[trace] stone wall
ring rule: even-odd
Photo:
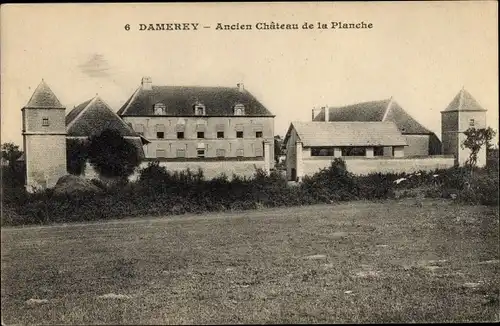
[[[404,149],[404,156],[425,156],[429,155],[429,135],[419,135],[403,134],[404,137],[408,145]]]
[[[202,161],[195,160],[197,161],[160,161],[159,165],[164,167],[169,171],[184,171],[189,168],[192,172],[197,172],[199,167],[202,169],[206,180],[209,180],[219,176],[224,172],[230,180],[234,174],[241,176],[252,177],[255,173],[257,168],[265,169],[265,160],[244,160],[238,161],[234,160],[224,160]],[[91,179],[98,178],[98,175],[88,162],[85,171],[85,178]],[[139,177],[139,170],[148,166],[148,161],[144,161],[139,166],[136,173],[129,177],[129,180],[134,181]]]
[[[436,169],[444,169],[453,167],[454,163],[454,157],[436,156],[430,156],[432,157],[418,158],[342,158],[345,159],[347,170],[357,175],[364,175],[372,173],[400,173],[404,172],[409,173],[416,172],[421,170],[428,171],[432,171]],[[303,160],[304,175],[312,175],[322,169],[330,166],[333,159],[333,157],[313,157]]]
[[[35,190],[54,187],[59,178],[67,174],[66,169],[66,139],[64,135],[41,135],[31,135],[25,136],[24,145],[26,168],[26,190],[31,192]]]

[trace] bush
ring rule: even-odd
[[[97,197],[92,193],[76,193],[69,192],[59,195],[51,189],[28,195],[23,188],[3,188],[3,204],[2,225],[35,224],[69,221],[84,221],[132,216],[158,216],[189,213],[200,213],[216,211],[257,209],[263,207],[293,206],[361,199],[385,199],[394,197],[397,191],[402,197],[413,197],[417,196],[455,198],[461,202],[473,204],[498,205],[498,175],[488,169],[477,169],[473,171],[463,168],[456,168],[408,174],[384,174],[378,173],[365,176],[355,176],[348,172],[343,161],[336,159],[330,166],[309,177],[305,177],[302,183],[296,186],[289,186],[285,178],[276,170],[268,175],[258,168],[252,177],[233,176],[231,180],[224,174],[211,180],[205,180],[203,171],[191,171],[171,172],[157,162],[152,162],[140,171],[140,176],[137,181],[111,188],[99,180],[90,180],[91,184],[99,189],[100,193]]]
[[[305,191],[310,193],[318,202],[327,203],[336,201],[340,201],[356,199],[358,191],[354,176],[346,170],[345,162],[342,160],[337,158],[332,161],[331,167],[322,169],[311,177],[307,176],[303,178],[302,186]]]

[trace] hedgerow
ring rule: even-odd
[[[4,185],[2,197],[2,225],[40,224],[74,221],[85,221],[122,218],[133,216],[159,216],[220,211],[257,209],[263,207],[295,206],[365,199],[371,200],[410,196],[412,192],[427,197],[453,198],[458,201],[471,204],[498,205],[498,173],[493,169],[478,169],[456,168],[426,172],[391,174],[376,173],[364,176],[356,176],[346,170],[345,163],[340,159],[335,159],[330,166],[309,177],[304,177],[300,184],[291,185],[275,170],[268,175],[258,168],[253,177],[243,177],[234,175],[230,178],[223,174],[211,180],[205,180],[202,170],[175,172],[168,171],[157,162],[153,162],[141,170],[138,181],[111,187],[98,180],[91,180],[99,189],[99,193],[91,192],[59,194],[50,189],[34,194],[28,194],[22,188]]]

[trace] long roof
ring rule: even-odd
[[[193,105],[200,103],[205,106],[206,116],[234,116],[234,106],[242,103],[245,107],[245,116],[273,116],[271,112],[250,93],[246,90],[240,90],[236,87],[212,87],[190,86],[157,86],[153,85],[150,90],[140,87],[134,92],[117,113],[121,116],[146,116],[153,115],[153,108],[155,104],[162,103],[166,105],[166,115],[173,116],[193,116]]]
[[[443,112],[468,111],[488,111],[482,107],[472,96],[472,95],[463,88],[462,88],[458,94],[454,98]]]
[[[311,122],[292,122],[285,138],[284,142],[286,143],[293,128],[305,147],[316,146],[406,146],[407,144],[405,139],[399,131],[396,125],[392,122],[324,122],[315,121]]]
[[[58,99],[44,80],[42,80],[35,90],[27,104],[23,108],[45,108],[49,109],[54,108],[59,109],[63,109],[65,108]]]
[[[67,114],[66,118],[67,136],[89,137],[99,134],[106,129],[113,129],[119,132],[121,136],[136,137],[140,136],[114,112],[99,96],[94,97],[94,98],[84,102],[77,106]]]
[[[363,102],[340,107],[328,107],[329,121],[351,121],[374,122],[381,122],[390,121],[394,122],[399,130],[404,134],[432,134],[432,132],[423,126],[403,109],[397,102],[391,98],[383,100]],[[325,108],[313,118],[313,121],[325,121]]]

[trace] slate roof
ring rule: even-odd
[[[392,122],[326,122],[315,121],[311,122],[292,122],[285,138],[284,142],[286,143],[293,127],[295,129],[304,147],[317,146],[406,146],[407,144],[405,139],[399,131],[396,125]]]
[[[432,134],[432,132],[423,126],[405,111],[401,107],[397,102],[391,98],[385,100],[364,102],[340,107],[328,107],[329,117],[329,121],[352,121],[375,122],[391,121],[395,123],[399,130],[404,134]],[[325,121],[325,111],[324,109],[314,117],[313,121]]]
[[[42,80],[35,90],[33,94],[28,102],[25,106],[25,108],[58,108],[62,109],[65,108],[60,102],[50,88],[43,79]]]
[[[76,107],[66,115],[67,136],[84,136],[88,137],[99,134],[107,128],[117,130],[122,136],[135,137],[139,137],[139,135],[114,112],[100,97],[97,96],[92,99],[84,102]]]
[[[166,115],[173,116],[193,116],[193,106],[196,102],[200,102],[205,106],[206,116],[234,116],[233,108],[235,104],[240,103],[245,106],[245,116],[273,116],[273,114],[250,93],[245,90],[241,91],[237,88],[223,87],[180,86],[153,86],[151,90],[145,90],[139,87],[120,109],[117,113],[121,116],[144,116],[153,115],[153,108],[156,103],[162,103],[166,105]]]
[[[482,107],[472,96],[472,95],[463,88],[461,90],[454,98],[443,112],[466,111],[488,111]]]

